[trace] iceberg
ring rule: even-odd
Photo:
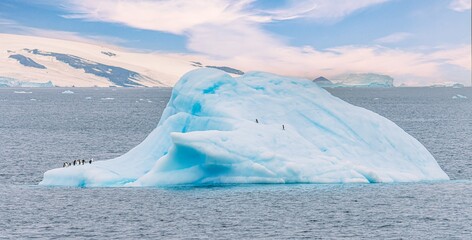
[[[454,99],[467,99],[467,96],[462,95],[458,94],[455,95],[451,97]]]
[[[394,87],[393,83],[394,79],[388,75],[384,75],[372,73],[362,73],[358,74],[350,74],[342,75],[334,77],[331,81],[335,83],[334,87],[353,87],[374,88],[389,88]]]
[[[284,77],[262,72],[250,72],[238,77],[233,77],[221,70],[202,68],[186,73],[175,86],[170,99],[157,126],[142,143],[123,155],[114,159],[94,162],[90,164],[53,169],[45,172],[40,185],[89,187],[100,186],[156,186],[174,184],[266,183],[365,183],[446,180],[450,179],[422,144],[388,119],[366,109],[354,106],[332,95],[309,80]]]
[[[464,88],[465,86],[463,84],[459,83],[454,83],[452,86],[452,88]]]
[[[33,92],[27,91],[14,91],[14,93],[19,94],[30,94]]]
[[[53,83],[50,81],[42,83],[41,82],[37,82],[19,81],[17,80],[12,78],[4,77],[0,76],[0,87],[20,87],[35,88],[54,87]]]

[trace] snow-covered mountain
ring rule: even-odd
[[[47,86],[51,84],[41,85],[50,82],[53,86],[66,87],[91,87],[95,86],[102,87],[116,86],[121,87],[136,87],[173,86],[180,76],[193,69],[204,67],[218,68],[233,74],[242,74],[242,71],[224,66],[207,66],[198,59],[194,59],[190,56],[161,53],[151,53],[135,52],[111,46],[105,46],[88,43],[29,36],[6,34],[0,34],[0,78],[8,80],[9,85],[5,83],[4,86]]]

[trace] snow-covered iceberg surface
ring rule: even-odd
[[[253,72],[234,78],[220,70],[206,68],[192,71],[183,76],[177,84],[157,127],[142,143],[122,156],[115,159],[77,166],[53,169],[45,173],[41,185],[92,186],[152,186],[168,184],[239,183],[304,183],[399,182],[433,180],[448,180],[447,176],[424,146],[389,120],[365,109],[348,104],[307,80],[288,78],[260,72]]]

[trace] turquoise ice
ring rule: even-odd
[[[402,182],[445,180],[449,179],[425,147],[395,124],[382,116],[362,108],[351,105],[332,95],[308,80],[285,77],[261,72],[250,72],[238,77],[233,77],[222,71],[214,69],[198,69],[185,74],[174,88],[170,99],[158,125],[143,142],[125,154],[117,158],[84,165],[53,169],[45,173],[40,185],[85,186],[153,186],[173,184],[242,183],[349,183]]]

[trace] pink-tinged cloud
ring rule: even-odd
[[[316,21],[339,21],[353,13],[371,6],[386,2],[386,0],[309,0],[289,1],[283,9],[254,9],[253,0],[217,0],[195,1],[179,0],[169,1],[133,0],[124,1],[102,0],[71,0],[62,6],[71,13],[65,17],[95,21],[114,22],[135,28],[167,32],[186,36],[188,49],[215,64],[232,66],[246,70],[260,70],[310,78],[321,75],[330,76],[350,72],[376,72],[401,77],[401,81],[418,82],[428,84],[425,80],[434,81],[438,80],[438,76],[448,76],[443,65],[452,65],[470,73],[470,46],[453,46],[448,48],[423,50],[407,49],[409,50],[393,49],[375,45],[367,46],[341,46],[330,49],[316,49],[312,46],[294,47],[283,41],[281,36],[271,34],[262,28],[262,23],[298,18],[304,18]],[[373,41],[380,44],[407,40],[411,35],[407,33],[392,33],[392,34]],[[453,1],[451,5],[453,9],[470,8],[470,0],[469,5],[463,1]]]
[[[471,10],[471,0],[454,0],[449,4],[449,8],[455,11],[461,12],[469,10]]]

